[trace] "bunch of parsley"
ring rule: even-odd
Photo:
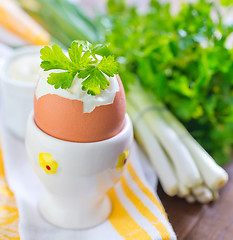
[[[210,14],[214,7],[213,3],[208,3],[204,0],[191,4],[183,4],[177,15],[172,15],[169,4],[162,4],[155,0],[151,1],[148,13],[141,15],[135,7],[127,7],[124,0],[109,0],[107,21],[109,26],[106,31],[106,41],[111,43],[110,50],[118,59],[121,63],[119,71],[125,87],[130,82],[134,81],[136,75],[146,91],[153,92],[176,116],[186,127],[193,136],[213,157],[219,164],[223,164],[230,160],[233,143],[233,51],[225,47],[226,40],[232,32],[233,27],[224,25],[219,14],[217,24],[211,19]]]

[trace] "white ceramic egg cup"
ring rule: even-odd
[[[116,169],[119,155],[123,153],[126,149],[130,149],[131,144],[133,140],[133,132],[131,120],[126,113],[125,125],[122,131],[114,137],[103,141],[87,143],[81,143],[65,141],[49,136],[38,128],[34,121],[33,113],[31,113],[28,121],[26,137],[26,147],[29,158],[35,172],[42,182],[46,190],[39,203],[39,209],[43,217],[49,222],[59,227],[71,229],[80,229],[92,227],[100,223],[106,219],[111,212],[111,203],[106,192],[118,181],[122,174],[122,170]],[[57,173],[48,175],[39,164],[39,153],[49,153],[58,164]]]

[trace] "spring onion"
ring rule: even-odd
[[[177,194],[178,188],[177,178],[176,178],[174,170],[172,166],[164,152],[156,139],[151,132],[147,125],[140,118],[138,122],[137,119],[137,111],[132,104],[128,101],[127,104],[127,108],[128,114],[129,112],[134,123],[134,129],[136,137],[138,141],[141,145],[147,154],[151,161],[152,165],[154,168],[160,180],[162,186],[164,190],[169,196],[173,196]]]
[[[172,194],[175,194],[180,197],[184,198],[189,202],[197,201],[201,203],[206,203],[218,199],[218,194],[217,190],[227,183],[228,176],[225,170],[216,164],[216,163],[208,154],[194,139],[178,120],[166,109],[164,105],[157,101],[155,97],[149,93],[145,93],[138,82],[135,84],[130,86],[127,95],[127,110],[133,120],[134,125],[137,138],[147,153],[152,163],[161,182],[162,187],[167,194],[171,195],[171,182],[175,183],[174,177],[176,178],[178,187]],[[162,167],[157,165],[160,163],[164,164]],[[165,168],[167,169],[166,174],[164,174]],[[167,180],[170,184],[165,184]],[[156,153],[159,158],[156,159]],[[162,147],[162,152],[161,149],[160,144]]]

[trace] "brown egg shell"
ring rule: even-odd
[[[49,135],[62,140],[77,142],[93,142],[105,140],[114,136],[120,132],[124,126],[125,122],[126,103],[124,89],[119,76],[117,78],[121,90],[117,92],[112,104],[98,106],[91,113],[83,113],[83,102],[78,100],[73,100],[61,97],[55,94],[48,94],[43,96],[38,99],[34,97],[34,116],[35,122],[40,129]]]

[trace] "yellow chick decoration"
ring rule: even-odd
[[[55,174],[57,172],[58,164],[55,160],[54,160],[52,155],[48,153],[39,153],[39,164],[44,171],[49,175],[51,174]]]
[[[123,168],[126,163],[129,156],[129,151],[127,148],[123,153],[122,152],[118,158],[118,161],[116,166],[116,170],[118,171],[123,170]]]

